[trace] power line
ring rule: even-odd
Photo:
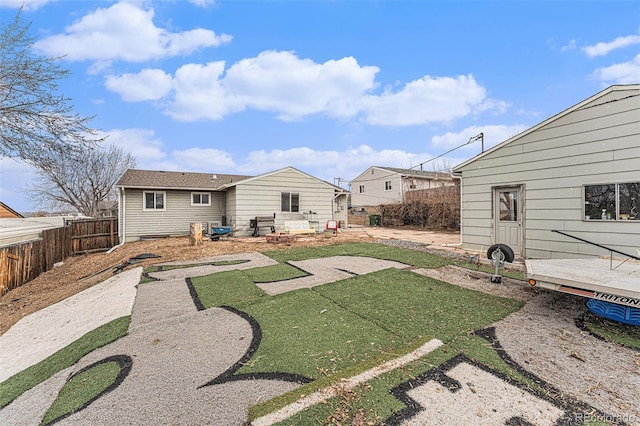
[[[423,165],[430,162],[442,157],[456,150],[473,142],[480,140],[482,143],[482,152],[484,152],[484,136],[482,132],[477,135],[472,137],[465,143],[453,148],[446,152],[408,169],[409,170],[419,167],[421,172],[423,169]]]

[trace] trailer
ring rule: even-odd
[[[576,259],[526,259],[525,263],[527,280],[530,285],[589,298],[587,306],[591,311],[600,316],[617,321],[632,325],[640,326],[640,256],[632,255],[589,241],[571,235],[561,231],[551,231],[610,251],[608,257]],[[500,251],[510,251],[501,244],[492,247],[493,252],[489,251],[487,255],[496,266],[496,275],[501,261],[505,256],[500,255]],[[492,277],[492,282],[496,282]]]

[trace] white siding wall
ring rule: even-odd
[[[163,211],[155,211],[143,210],[143,190],[133,189],[126,189],[126,208],[126,222],[124,223],[127,242],[137,240],[143,235],[189,235],[190,222],[197,222],[220,221],[225,209],[225,194],[221,192],[211,192],[211,206],[191,206],[191,191],[177,191],[167,190],[165,203],[167,208]],[[120,217],[121,226],[123,221]]]
[[[528,134],[461,168],[462,176],[462,241],[466,248],[483,250],[493,243],[492,200],[492,186],[524,184],[524,204],[525,254],[527,258],[567,258],[609,254],[605,251],[549,231],[558,230],[632,254],[640,247],[640,221],[583,221],[583,185],[640,181],[640,99],[636,90],[608,94]],[[617,102],[607,102],[617,98]]]
[[[258,216],[268,216],[276,214],[276,231],[284,232],[284,220],[300,220],[304,218],[303,212],[314,211],[319,222],[320,230],[324,229],[327,220],[331,220],[333,216],[334,206],[333,207],[334,188],[322,182],[291,169],[285,170],[240,184],[235,186],[235,209],[233,224],[236,230],[236,235],[250,235],[253,231],[250,227],[250,220]],[[300,207],[300,213],[281,212],[281,192],[292,192],[299,193]],[[260,234],[269,233],[268,229],[262,228]]]
[[[402,185],[401,174],[374,167],[351,182],[351,203],[353,207],[372,206],[394,203],[402,201]],[[385,181],[391,181],[391,190],[385,190]],[[360,185],[364,185],[365,190],[363,194],[359,192]]]

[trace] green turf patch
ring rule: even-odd
[[[191,278],[192,284],[200,300],[206,308],[225,305],[234,306],[239,303],[267,297],[266,293],[256,286],[246,271],[231,271],[218,273],[206,276]]]
[[[607,341],[616,343],[640,350],[640,326],[634,326],[625,324],[600,317],[588,311],[584,316],[582,323],[585,328],[593,334]]]
[[[310,289],[303,289],[253,302],[234,306],[247,313],[259,322],[262,332],[262,341],[255,355],[240,369],[238,373],[267,372],[288,372],[314,378],[333,373],[359,363],[369,358],[394,349],[406,343],[402,338],[339,306]]]
[[[500,319],[521,307],[522,303],[513,300],[490,295],[463,288],[404,270],[398,270],[393,268],[317,287],[316,291],[346,309],[410,341],[428,335],[436,336],[445,343],[458,335],[475,330]]]
[[[126,335],[130,321],[130,315],[112,321],[86,334],[68,346],[60,350],[39,363],[32,366],[13,376],[0,384],[0,408],[4,407],[20,395],[51,377],[60,371],[73,365],[85,355],[90,352],[114,341]]]
[[[308,273],[288,264],[279,264],[277,265],[262,267],[246,270],[247,275],[254,283],[266,283],[286,280],[303,277],[308,275]]]
[[[281,263],[292,260],[297,261],[318,258],[333,256],[364,256],[387,260],[391,260],[422,268],[438,268],[454,262],[432,254],[419,251],[394,247],[376,243],[349,243],[326,246],[302,248],[294,248],[287,250],[272,251],[263,253],[267,256]]]
[[[114,382],[120,371],[119,365],[115,362],[109,362],[95,366],[80,373],[70,379],[61,390],[57,398],[48,410],[41,423],[46,424],[63,416],[78,410],[110,386]]]

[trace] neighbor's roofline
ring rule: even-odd
[[[239,184],[243,184],[281,172],[287,170],[292,170],[299,173],[304,175],[320,183],[327,185],[344,192],[350,192],[345,189],[318,178],[305,172],[298,169],[292,166],[287,166],[280,169],[264,173],[263,174],[240,180],[223,185],[220,188],[226,189],[235,186]]]
[[[366,174],[372,169],[378,169],[383,170],[392,174],[398,174],[402,176],[409,176],[417,178],[422,178],[426,179],[433,178],[430,176],[420,174],[422,173],[430,173],[434,174],[451,175],[445,172],[429,171],[422,171],[410,169],[397,168],[393,167],[377,166],[370,166],[364,171],[356,177],[349,182],[349,184],[356,181]],[[414,174],[410,172],[416,172]],[[402,170],[403,172],[397,171]]]
[[[610,93],[615,91],[634,90],[640,89],[640,84],[630,84],[626,85],[613,85],[570,107],[553,116],[506,140],[486,151],[452,168],[454,173],[460,173],[459,169],[464,167],[471,163],[484,157],[508,144],[529,134],[548,124],[561,118],[579,109],[585,105],[592,102],[597,99]]]

